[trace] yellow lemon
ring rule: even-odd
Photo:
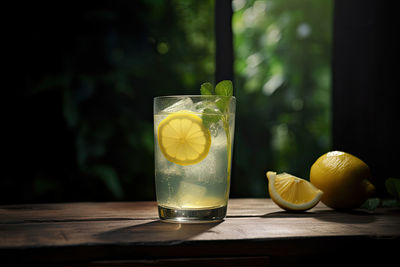
[[[271,198],[277,205],[286,210],[293,211],[304,211],[310,209],[315,206],[319,202],[323,192],[314,186],[309,182],[303,179],[299,178],[287,173],[276,174],[276,172],[269,171],[266,175],[269,181],[268,185],[269,189],[269,193]]]
[[[158,134],[157,136],[160,149],[166,159],[180,165],[190,165],[195,164],[203,160],[208,154],[211,144],[211,138],[209,130],[204,127],[202,120],[200,117],[188,111],[181,111],[169,115],[163,120],[162,120],[158,126]]]
[[[339,151],[331,151],[318,158],[311,168],[310,175],[310,182],[324,192],[324,194],[321,201],[328,206],[335,209],[352,209],[360,207],[366,199],[375,193],[375,187],[370,181],[371,175],[369,167],[360,159],[350,154]]]

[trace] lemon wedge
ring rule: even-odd
[[[200,117],[188,111],[179,111],[181,112],[172,113],[163,120],[162,120],[158,126],[158,134],[157,136],[160,149],[166,159],[172,162],[183,166],[196,164],[203,160],[208,154],[211,144],[211,138],[209,130],[204,127],[202,120]]]
[[[269,181],[268,185],[269,189],[269,193],[271,198],[277,205],[286,210],[291,211],[304,211],[310,209],[316,205],[317,205],[321,198],[323,192],[317,188],[309,182],[303,179],[294,176],[290,174],[286,173],[276,174],[278,173],[270,171],[266,173],[266,175]]]

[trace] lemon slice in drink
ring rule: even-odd
[[[269,189],[269,193],[271,198],[277,205],[286,210],[293,211],[304,211],[310,209],[316,205],[320,200],[323,192],[317,188],[309,182],[303,179],[299,178],[287,173],[278,174],[275,172],[268,171],[266,175],[269,181],[268,185]]]
[[[161,151],[165,157],[165,158],[174,163],[181,165],[190,165],[198,163],[206,157],[209,151],[211,143],[211,138],[209,130],[204,126],[201,118],[188,111],[179,111],[168,116],[163,120],[161,121],[158,127],[158,143]]]

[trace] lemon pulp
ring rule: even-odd
[[[319,202],[323,192],[314,186],[309,182],[303,179],[299,178],[287,173],[277,174],[274,172],[267,172],[267,177],[269,181],[269,190],[270,196],[275,203],[282,208],[286,210],[298,211],[302,211],[307,210],[315,206]]]
[[[208,154],[211,144],[211,138],[209,130],[204,126],[201,118],[194,114],[187,111],[181,111],[171,114],[161,121],[158,127],[158,143],[161,151],[167,160],[168,160],[179,165],[189,165],[196,164],[203,160]]]

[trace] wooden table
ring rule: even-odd
[[[0,206],[0,258],[2,262],[20,264],[33,263],[68,266],[150,266],[154,265],[169,266],[264,266],[277,266],[292,263],[303,263],[319,266],[323,263],[340,264],[350,259],[363,262],[368,265],[398,260],[397,254],[400,247],[400,208],[380,208],[373,212],[358,210],[348,213],[334,211],[321,204],[306,213],[289,213],[280,209],[269,199],[230,199],[227,218],[223,222],[212,224],[171,224],[158,221],[156,202],[124,202],[45,204],[12,205]]]

